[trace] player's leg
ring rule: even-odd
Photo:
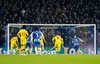
[[[36,45],[35,48],[35,54],[38,54],[38,50]]]
[[[55,47],[56,51],[56,54],[58,54],[58,45],[56,43],[55,45],[56,49]]]
[[[44,42],[42,41],[40,41],[42,52],[43,55],[44,53]]]
[[[11,55],[12,53],[13,47],[11,47],[10,52]]]
[[[41,54],[41,50],[42,52],[40,42],[37,42],[38,49],[38,53]]]
[[[30,47],[29,52],[31,54],[33,54],[33,49],[34,48]]]
[[[11,45],[10,54],[12,54],[12,51],[14,47],[14,45],[11,41]]]
[[[35,51],[35,54],[38,54],[38,51],[37,42],[34,42],[34,45],[35,49],[34,47]]]
[[[33,54],[33,44],[32,46],[29,42],[28,48],[29,46],[29,54]]]
[[[83,54],[79,47],[79,45],[75,46],[76,55],[77,54]]]
[[[29,48],[30,46],[28,42],[26,45],[25,53],[28,54],[29,52]]]
[[[25,50],[26,44],[22,44],[21,49],[21,55],[25,55]]]
[[[83,54],[82,49],[81,51],[79,47],[77,54],[78,53],[79,54]]]
[[[21,44],[20,54],[23,54],[23,40],[20,40]]]
[[[40,46],[38,46],[38,54],[41,54],[41,50],[42,51]]]
[[[75,46],[74,47],[76,54],[78,53],[78,46],[77,45]]]
[[[41,45],[42,50],[42,54],[44,54],[44,44]]]
[[[56,54],[59,54],[61,48],[60,45],[56,45]]]
[[[56,46],[56,54],[58,54],[58,48]]]
[[[25,53],[28,54],[29,52],[29,48],[28,46],[25,50]]]
[[[42,51],[44,51],[44,45],[41,45]]]
[[[16,43],[15,47],[16,45],[16,54],[20,53],[19,52],[18,45]]]
[[[23,48],[23,43],[21,38],[20,40],[21,47],[20,50],[20,54],[22,54]]]
[[[44,50],[44,43],[42,42],[40,42],[42,50],[43,52]]]
[[[26,41],[27,40],[21,40],[21,54],[24,54],[25,53]]]
[[[48,50],[47,54],[51,51],[57,47],[55,46],[54,46],[49,50]]]
[[[20,54],[24,54],[24,44],[21,44],[21,49]]]
[[[26,44],[24,42],[23,47],[23,54],[25,54],[25,52]]]
[[[23,48],[23,44],[21,44],[20,53],[21,54],[22,54]]]

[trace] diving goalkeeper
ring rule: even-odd
[[[78,55],[80,53],[83,54],[79,47],[79,41],[81,41],[84,45],[84,41],[75,35],[74,34],[74,39],[73,37],[72,42],[74,45],[75,50]]]

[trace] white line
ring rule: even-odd
[[[7,42],[8,46],[7,44],[8,49],[7,50],[7,54],[9,54],[9,23],[7,26],[7,36],[8,34],[7,38]]]
[[[94,54],[96,54],[96,24],[94,27]]]

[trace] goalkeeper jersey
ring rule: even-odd
[[[75,46],[79,45],[79,42],[80,38],[76,37],[72,39],[72,41],[74,45]]]

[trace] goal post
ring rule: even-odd
[[[85,45],[82,45],[82,47],[86,48],[87,46],[88,50],[86,50],[84,49],[87,52],[89,51],[89,46],[91,48],[93,47],[93,54],[96,54],[96,49],[98,49],[96,48],[96,25],[95,24],[13,24],[13,23],[10,23],[7,25],[7,54],[9,54],[9,50],[10,50],[10,44],[9,43],[10,43],[10,32],[12,31],[10,30],[11,28],[16,29],[19,28],[18,31],[23,25],[28,26],[30,27],[31,26],[32,27],[33,26],[34,27],[34,26],[38,26],[41,27],[41,30],[44,29],[46,30],[46,29],[50,29],[51,32],[54,29],[54,33],[57,30],[58,32],[59,30],[62,31],[63,28],[65,30],[67,31],[67,29],[70,27],[69,32],[70,32],[70,30],[73,30],[74,29],[77,32],[75,34],[77,33],[78,34],[78,31],[80,31],[80,33],[84,33],[82,32],[81,27],[83,29],[83,31],[86,31],[86,32],[84,32],[85,35],[87,35],[89,30],[90,31],[89,27],[92,28],[92,31],[93,31],[93,35],[92,35],[93,36],[93,40],[92,40],[93,43],[90,42],[89,44],[87,40],[88,40],[88,37],[84,38],[84,40],[86,40],[86,44]],[[65,37],[64,35],[65,38],[67,38],[68,41],[68,36]],[[64,34],[67,33],[64,31]],[[71,27],[74,27],[74,28],[71,28]],[[65,39],[65,42],[66,42],[66,39]],[[92,44],[94,45],[92,46]],[[66,44],[65,46],[67,46]],[[87,28],[85,29],[85,28]],[[48,32],[50,32],[48,31]],[[48,33],[49,34],[49,33]],[[80,36],[80,35],[79,35]],[[49,37],[49,36],[48,36]],[[83,36],[82,36],[83,37]],[[70,38],[70,37],[69,37]],[[87,39],[86,38],[87,38]],[[48,45],[49,46],[49,45]]]

